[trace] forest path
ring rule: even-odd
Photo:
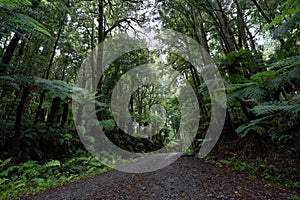
[[[115,170],[95,175],[81,180],[77,182],[73,182],[32,196],[23,197],[23,199],[91,199],[103,199],[112,200],[117,199],[140,200],[144,200],[189,199],[193,200],[200,199],[255,199],[287,199],[292,195],[298,193],[287,189],[279,188],[263,180],[256,178],[250,178],[243,173],[227,170],[229,169],[218,168],[211,164],[203,162],[202,160],[194,157],[182,157],[169,166],[157,171],[147,173],[137,174],[125,173]]]

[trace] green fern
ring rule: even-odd
[[[26,6],[32,6],[32,3],[28,0],[0,0],[0,4],[4,5],[5,6],[13,7]]]
[[[287,103],[274,103],[270,104],[260,105],[255,106],[252,110],[255,114],[260,115],[268,115],[280,112],[287,112],[293,114],[299,113],[300,111],[300,103],[295,103],[291,104]]]
[[[26,15],[19,11],[24,7],[32,6],[32,3],[28,0],[0,0],[0,9],[1,17],[0,15],[1,23],[0,21],[1,26],[8,30],[19,33],[23,31],[19,31],[21,30],[28,32],[34,30],[47,36],[51,36],[51,35],[42,24],[27,15]]]
[[[269,69],[272,70],[281,70],[283,68],[288,69],[292,67],[299,66],[300,64],[300,56],[296,55],[298,56],[294,56],[283,59],[269,65]],[[278,74],[281,71],[277,71]]]
[[[277,72],[272,70],[267,71],[261,72],[255,74],[250,77],[250,79],[258,83],[262,83],[276,76]]]
[[[22,24],[30,26],[34,30],[43,34],[50,37],[52,35],[47,31],[46,27],[34,19],[28,16],[21,14],[15,14],[15,16],[19,19],[19,23],[24,23]]]
[[[284,12],[273,20],[269,25],[268,28],[271,28],[277,25],[281,24],[286,20],[287,20],[297,13],[300,12],[300,0],[288,0],[281,6],[284,10]]]
[[[37,77],[35,77],[35,85],[39,88],[43,90],[45,90],[55,96],[62,97],[60,98],[70,97],[71,99],[73,92],[73,85],[69,84],[64,81],[58,80],[50,80]]]
[[[43,165],[43,168],[57,167],[61,166],[60,161],[56,160],[52,160],[48,162]]]
[[[236,105],[237,101],[238,103],[238,98],[248,99],[255,102],[258,102],[262,100],[267,96],[268,92],[266,89],[265,89],[260,85],[255,84],[251,84],[248,86],[242,87],[227,94],[227,105],[230,106]]]
[[[11,162],[12,158],[9,158],[5,160],[4,161],[0,160],[0,171],[2,169]]]
[[[265,124],[270,123],[268,122],[269,117],[270,116],[266,117],[250,121],[249,123],[241,125],[235,130],[238,135],[239,133],[240,137],[245,137],[251,131],[253,131],[260,134],[261,135],[265,133],[266,131],[266,129],[260,125]]]
[[[230,84],[226,86],[226,90],[229,92],[231,92],[242,89],[246,87],[253,86],[253,85],[257,85],[256,83],[252,82],[247,82],[249,83],[244,83]]]
[[[247,83],[250,81],[243,76],[236,74],[232,74],[231,76],[225,77],[226,82],[230,84],[246,83]]]

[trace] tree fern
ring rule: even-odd
[[[281,102],[283,103],[278,102],[274,102],[270,103],[270,102],[267,103],[262,105],[258,105],[253,108],[253,112],[258,115],[269,115],[275,113],[283,112],[287,112],[293,114],[299,113],[300,111],[300,95],[299,95],[287,102]]]
[[[300,0],[288,0],[283,3],[281,7],[284,11],[282,14],[277,17],[269,24],[268,28],[270,28],[283,23],[285,20],[289,20],[291,17],[300,12]]]
[[[260,125],[264,124],[269,122],[268,121],[269,117],[264,117],[259,119],[253,120],[248,123],[241,125],[235,130],[237,134],[238,134],[242,137],[244,137],[251,131],[253,131],[257,133],[262,134],[266,132],[266,129]]]
[[[289,69],[290,68],[295,66],[299,66],[300,64],[300,56],[296,55],[298,56],[292,56],[278,61],[273,63],[269,64],[268,68],[271,70],[279,70],[283,68]],[[279,72],[281,71],[276,71]]]
[[[41,78],[36,77],[35,80],[35,85],[41,89],[47,91],[55,96],[62,97],[60,98],[70,97],[71,99],[73,92],[72,93],[73,88],[73,85],[71,85],[65,82],[66,81],[56,80],[49,80]]]
[[[16,78],[11,76],[0,76],[0,85],[2,88],[7,87],[5,88],[9,87],[16,90],[20,89],[20,84]]]
[[[268,90],[270,90],[275,91],[280,89],[288,85],[292,85],[292,83],[298,80],[300,80],[300,68],[298,65],[297,67],[293,67],[287,71],[278,75],[264,84],[263,87],[264,87]]]
[[[9,158],[5,160],[3,161],[4,160],[0,160],[0,171],[2,169],[11,162],[12,158]]]
[[[244,77],[244,76],[236,74],[231,74],[233,75],[224,78],[227,83],[232,84],[247,83],[250,81]]]
[[[227,105],[230,106],[236,105],[237,101],[238,103],[238,98],[247,99],[253,101],[258,102],[262,100],[267,96],[268,92],[268,91],[263,88],[259,85],[255,84],[250,84],[246,87],[241,87],[235,90],[234,90],[227,94]]]
[[[32,6],[32,3],[28,0],[0,0],[0,5],[3,4],[1,5],[12,7],[27,6]]]
[[[60,161],[56,160],[52,160],[48,162],[43,165],[42,168],[44,169],[52,167],[56,167],[61,166]]]
[[[269,71],[260,72],[255,74],[250,77],[250,79],[258,83],[262,83],[276,76],[277,72],[273,70],[269,70]]]
[[[252,86],[257,84],[253,82],[247,82],[249,83],[244,83],[230,84],[226,86],[226,90],[229,92],[230,92],[242,89],[246,87]]]
[[[34,30],[45,35],[50,36],[52,36],[51,35],[42,24],[31,17],[30,17],[22,12],[23,7],[33,6],[32,5],[32,3],[28,0],[0,0],[0,25],[10,32],[10,31],[15,32],[21,33],[22,32],[28,32],[32,30]]]

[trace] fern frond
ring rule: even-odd
[[[250,79],[256,82],[261,83],[266,81],[274,77],[275,77],[277,72],[273,70],[269,70],[269,71],[260,72],[255,74],[250,77]]]
[[[265,83],[264,83],[263,87],[264,87],[268,90],[278,90],[298,80],[300,80],[300,67],[298,66],[290,68],[287,72],[278,75],[274,78]]]
[[[28,0],[0,0],[0,4],[4,5],[5,6],[13,7],[24,6],[32,6],[32,3]]]
[[[59,166],[61,165],[60,162],[61,161],[56,160],[52,160],[48,162],[43,165],[43,168],[47,168]]]
[[[244,76],[236,74],[233,74],[228,77],[225,77],[225,81],[230,84],[246,83],[247,83],[250,81],[244,77]]]
[[[300,12],[300,0],[288,0],[281,6],[284,10],[284,12],[273,20],[269,25],[268,28],[271,28],[284,22],[284,20],[287,20],[292,16],[299,12]]]
[[[241,92],[241,96],[245,99],[254,99],[259,101],[264,99],[267,96],[268,92],[268,91],[263,88],[259,85],[254,86],[248,87],[242,90]]]
[[[226,88],[227,91],[230,92],[242,89],[243,88],[255,85],[257,85],[256,83],[252,82],[247,82],[249,83],[245,83],[231,84],[227,85]]]
[[[235,130],[237,134],[238,134],[242,137],[244,137],[250,132],[248,131],[253,131],[257,133],[261,134],[265,133],[266,129],[259,125],[263,124],[268,123],[268,119],[271,117],[267,116],[269,117],[264,117],[259,119],[253,120],[246,124],[241,125]]]
[[[299,66],[300,64],[300,56],[292,56],[294,57],[289,57],[285,59],[283,59],[269,65],[269,69],[272,70],[280,70],[280,69],[288,67],[287,69],[291,68],[292,67]]]
[[[268,95],[268,91],[259,85],[255,84],[251,85],[250,85],[247,87],[242,88],[238,90],[235,90],[227,94],[227,105],[230,106],[234,106],[238,102],[238,98],[241,98],[251,100],[260,101],[264,99]]]
[[[12,158],[9,158],[5,160],[4,161],[0,160],[0,170],[5,167],[5,166],[11,162]]]
[[[300,111],[300,102],[298,98],[293,98],[292,101],[280,103],[278,102],[270,103],[262,105],[255,106],[252,110],[255,114],[260,115],[268,115],[280,112],[287,112],[293,114],[299,113]]]

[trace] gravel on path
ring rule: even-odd
[[[258,178],[251,178],[243,173],[217,167],[211,164],[203,162],[202,160],[195,157],[181,157],[174,163],[160,170],[152,172],[137,174],[121,172],[116,170],[98,174],[90,177],[58,187],[30,196],[22,197],[22,199],[34,199],[32,200],[51,199],[55,200],[64,199],[74,199],[132,200],[195,200],[226,199],[230,200],[241,199],[247,199],[251,200],[258,199],[268,199],[272,200],[279,199],[288,199],[293,195],[299,195],[299,191],[295,191],[278,187],[270,183]]]

